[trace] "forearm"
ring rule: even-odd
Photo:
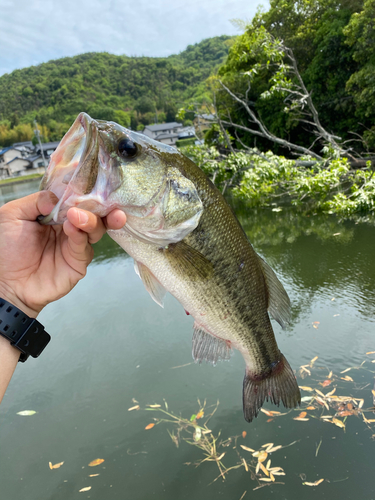
[[[20,352],[17,348],[13,347],[7,339],[1,336],[0,337],[0,402],[1,402],[18,362],[20,356]]]
[[[20,350],[12,346],[9,340],[0,335],[0,404],[1,402],[17,365],[20,355]],[[0,286],[0,298],[6,300],[20,309],[31,317],[35,317],[38,315],[19,301],[16,297],[9,293],[4,286]]]

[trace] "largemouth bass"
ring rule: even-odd
[[[175,149],[113,123],[93,119],[85,113],[81,113],[54,153],[40,187],[53,191],[60,200],[55,208],[41,223],[62,224],[66,218],[67,209],[74,206],[88,210],[100,216],[106,216],[114,207],[126,212],[127,224],[121,229],[107,232],[134,260],[136,271],[153,299],[161,306],[167,291],[174,295],[194,320],[192,347],[193,358],[197,362],[207,361],[215,364],[220,360],[229,360],[233,348],[240,350],[246,364],[243,386],[243,408],[245,420],[251,421],[258,413],[265,400],[291,408],[300,403],[300,394],[295,376],[288,362],[278,349],[269,315],[283,326],[289,321],[290,301],[282,285],[268,264],[257,255],[232,211],[220,192],[194,163]]]

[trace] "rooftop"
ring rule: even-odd
[[[167,123],[150,125],[145,126],[145,129],[155,132],[172,129],[178,127],[182,127],[182,125],[181,123],[173,122],[169,122],[171,123]]]

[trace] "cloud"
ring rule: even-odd
[[[258,0],[191,0],[187,2],[183,0],[138,0],[131,2],[127,0],[111,0],[105,3],[101,0],[52,0],[47,2],[39,0],[3,0],[0,21],[0,75],[20,68],[38,64],[53,59],[94,51],[105,51],[116,54],[155,56],[167,56],[184,50],[187,45],[196,43],[205,38],[225,34],[238,34],[229,20],[233,18],[251,18],[256,10]]]

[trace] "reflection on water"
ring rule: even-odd
[[[0,410],[0,457],[1,491],[4,499],[64,500],[74,498],[143,500],[152,497],[165,500],[201,499],[212,500],[220,497],[233,500],[252,498],[269,499],[272,494],[287,499],[315,499],[317,494],[331,498],[373,498],[374,423],[365,424],[362,414],[346,418],[346,431],[319,418],[325,408],[317,403],[317,409],[309,412],[309,421],[294,421],[300,410],[274,419],[262,413],[251,425],[243,420],[241,398],[244,364],[238,352],[230,360],[215,367],[191,364],[192,319],[172,297],[168,295],[164,311],[152,301],[133,269],[133,262],[108,236],[95,246],[95,258],[86,278],[67,297],[43,310],[40,318],[53,340],[41,357],[18,367]],[[296,371],[318,355],[313,371],[303,379],[298,375],[299,385],[315,387],[324,394],[336,388],[335,394],[364,398],[364,408],[371,408],[375,355],[365,353],[374,351],[375,283],[374,258],[375,230],[372,223],[341,222],[333,216],[302,216],[284,208],[281,212],[249,209],[242,205],[235,209],[255,248],[274,268],[284,283],[292,301],[293,317],[290,327],[283,332],[278,325],[274,326],[280,348]],[[211,405],[220,400],[219,408],[209,423],[210,430],[222,440],[237,434],[239,444],[258,450],[265,442],[286,445],[297,440],[295,445],[269,455],[273,465],[281,466],[287,475],[277,477],[278,483],[253,491],[258,484],[243,467],[231,471],[226,480],[217,480],[218,468],[214,462],[205,462],[197,468],[188,465],[204,458],[199,449],[182,441],[177,449],[168,433],[173,427],[163,423],[147,431],[145,427],[159,414],[127,409],[134,406],[167,402],[171,410],[188,418],[198,411],[197,397]],[[227,447],[227,466],[236,465],[237,456],[232,447]],[[313,482],[321,478],[326,480],[315,488],[302,485],[304,481]],[[92,469],[87,464],[98,457],[106,461]],[[16,413],[23,410],[37,411],[32,417],[21,417]],[[331,370],[333,382],[327,387],[321,386]],[[59,469],[50,470],[47,464],[65,461]],[[347,367],[358,366],[366,360],[362,367],[341,374]],[[16,189],[0,196],[17,196]],[[369,419],[375,418],[370,411],[363,414]],[[278,409],[267,403],[268,410]],[[78,491],[91,486],[87,493]]]

